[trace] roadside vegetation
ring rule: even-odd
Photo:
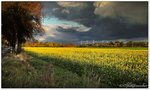
[[[16,57],[16,56],[12,54],[8,54],[8,56],[3,59],[2,66],[2,87],[5,88],[42,88],[57,87],[59,88],[66,87],[70,88],[75,87],[81,88],[90,87],[109,87],[107,84],[101,83],[101,85],[96,76],[95,79],[92,79],[86,76],[82,76],[82,77],[75,73],[66,69],[60,67],[56,65],[53,65],[50,63],[41,59],[39,59],[36,57],[32,57],[24,53],[21,53],[19,57]]]

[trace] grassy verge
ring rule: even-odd
[[[55,87],[60,88],[65,87],[70,88],[75,87],[79,88],[92,87],[108,87],[107,85],[102,83],[98,83],[92,79],[86,76],[80,76],[77,74],[66,69],[60,67],[56,65],[52,65],[52,64],[46,61],[39,59],[35,57],[27,61],[22,61],[11,56],[8,57],[3,59],[2,64],[2,87],[5,88],[44,88]],[[95,80],[97,80],[97,77],[95,77]],[[100,84],[102,85],[99,85]]]
[[[94,87],[109,87],[108,85],[100,82],[98,78],[98,77],[93,78],[87,77],[90,75],[85,75],[85,74],[81,76],[79,75],[75,72],[73,72],[67,69],[68,68],[63,68],[60,66],[51,62],[45,61],[47,60],[40,59],[36,57],[33,57],[35,58],[29,61],[32,65],[32,66],[41,71],[44,70],[46,69],[43,69],[41,70],[41,67],[46,66],[42,64],[46,64],[50,63],[54,65],[52,66],[53,68],[52,74],[53,78],[55,84],[54,87],[63,88],[61,87],[72,88],[79,88]]]
[[[10,57],[3,59],[2,64],[2,87],[5,88],[21,88],[26,87],[24,88],[39,87],[52,87],[54,86],[54,82],[52,76],[51,77],[52,72],[51,71],[51,67],[49,67],[49,64],[41,62],[36,65],[40,65],[36,67],[34,67],[30,62],[26,61],[22,61],[11,56],[12,57]],[[40,69],[36,68],[39,67]],[[34,60],[34,59],[35,58],[31,59]],[[43,66],[40,66],[41,65]]]

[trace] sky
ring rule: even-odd
[[[101,40],[138,40],[147,40],[148,38],[148,3],[146,2],[105,2],[86,2],[88,1],[80,2],[72,2],[67,2],[62,1],[58,2],[42,2],[43,7],[42,11],[43,15],[42,21],[42,25],[46,33],[41,36],[36,36],[36,37],[39,41],[48,42],[72,43],[77,43],[81,41],[90,40],[100,41]]]

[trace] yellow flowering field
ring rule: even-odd
[[[92,80],[94,80],[98,82],[98,83],[101,82],[105,83],[112,87],[121,87],[121,85],[125,85],[129,83],[131,84],[140,85],[147,85],[148,83],[148,51],[147,49],[123,48],[58,48],[40,47],[24,47],[25,51],[32,56],[47,62],[51,63],[56,66],[66,69],[80,76],[85,76],[90,78],[91,79],[96,77],[97,78]]]

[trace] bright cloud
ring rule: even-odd
[[[57,4],[63,7],[85,7],[87,5],[85,3],[79,2],[70,2],[72,1],[65,2],[61,2],[63,1],[57,3]]]
[[[91,28],[92,27],[87,27],[83,25],[82,25],[76,29],[77,31],[82,32],[86,32],[90,30]]]
[[[47,38],[54,39],[59,39],[57,38],[61,39],[65,38],[63,36],[67,37],[68,36],[70,35],[64,35],[64,33],[58,31],[57,29],[62,28],[62,29],[67,31],[68,30],[72,30],[72,29],[77,31],[80,32],[86,32],[90,30],[92,28],[87,27],[83,25],[81,25],[77,27],[71,25],[61,24],[45,24],[44,26],[43,24],[44,31],[45,29],[45,34],[41,36],[36,36],[35,38],[39,40],[39,41],[43,41],[47,39]]]
[[[61,20],[57,18],[51,18],[49,19],[45,19],[44,24],[45,22],[44,28],[47,32],[47,29],[49,32],[49,28],[56,29],[59,27],[60,27],[67,30],[72,29],[73,29],[80,32],[85,32],[90,30],[91,28],[92,27],[87,27],[79,23],[72,21]]]

